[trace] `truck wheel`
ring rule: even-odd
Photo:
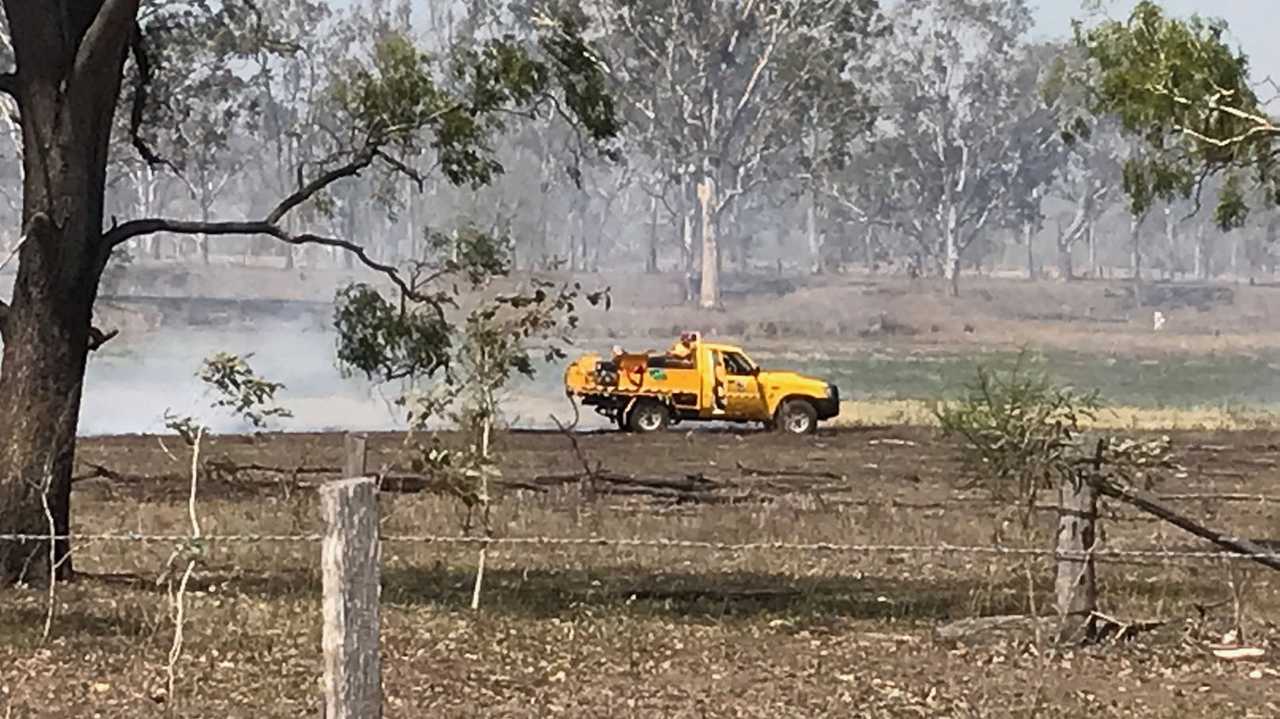
[[[817,411],[810,402],[800,399],[786,400],[779,409],[775,425],[778,430],[785,433],[801,435],[815,433],[817,426]]]
[[[666,405],[652,400],[645,400],[636,403],[627,416],[627,424],[631,431],[639,433],[647,433],[660,431],[666,428],[671,420],[670,411]]]

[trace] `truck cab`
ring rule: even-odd
[[[620,429],[639,432],[653,432],[684,421],[719,421],[762,424],[786,433],[801,434],[814,433],[819,422],[839,416],[839,390],[829,382],[788,371],[764,369],[739,346],[704,341],[697,333],[686,333],[665,352],[627,353],[616,347],[609,359],[590,353],[569,364],[565,376],[566,394],[614,421]]]

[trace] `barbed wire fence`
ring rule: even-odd
[[[379,529],[377,499],[381,480],[377,476],[315,483],[324,504],[337,503],[325,510],[325,532],[271,533],[201,533],[197,527],[187,534],[134,532],[38,533],[0,534],[0,541],[45,546],[49,543],[66,542],[78,546],[106,543],[174,546],[175,555],[192,556],[212,546],[243,546],[320,544],[324,624],[325,694],[330,716],[367,716],[380,701],[379,604],[376,592],[370,597],[368,592],[381,586],[381,545],[502,548],[531,554],[543,549],[634,549],[711,554],[784,553],[803,557],[948,556],[993,557],[1052,560],[1074,571],[1097,564],[1160,566],[1201,563],[1280,562],[1280,554],[1267,547],[1257,552],[1142,546],[1110,546],[1100,537],[1077,552],[1059,536],[1057,547],[993,544],[905,543],[860,543],[781,541],[728,542],[652,536],[498,536],[415,533],[385,533]],[[1157,495],[1170,501],[1272,504],[1280,500],[1272,495],[1239,493],[1185,493]],[[970,497],[955,497],[935,502],[912,502],[893,499],[852,502],[915,509],[939,507],[973,508],[994,503]],[[1094,512],[1088,521],[1127,521],[1144,515],[1113,516]],[[364,466],[363,458],[349,457],[343,473],[351,475]],[[174,605],[178,608],[175,653],[181,648],[181,592]],[[1036,510],[1062,512],[1063,505],[1035,505]],[[172,697],[174,657],[171,653],[169,690]],[[363,441],[348,446],[363,454],[366,450]],[[193,458],[192,483],[199,471]]]
[[[774,552],[783,553],[861,555],[947,555],[1005,556],[1080,559],[1090,558],[1100,562],[1123,563],[1127,560],[1253,561],[1262,558],[1280,558],[1277,552],[1235,553],[1222,550],[1184,550],[1155,547],[1139,548],[1102,548],[1089,552],[1071,552],[1048,548],[999,545],[897,544],[764,541],[738,543],[666,538],[641,537],[497,536],[492,537],[438,534],[401,535],[391,534],[377,537],[379,543],[450,546],[641,548],[661,550],[687,550],[720,553]],[[192,535],[126,532],[122,533],[91,533],[56,535],[40,534],[0,534],[0,541],[28,543],[54,541],[159,544],[182,544],[193,542]],[[316,544],[323,541],[325,535],[318,533],[279,534],[237,533],[233,534],[207,534],[193,540],[201,544]]]

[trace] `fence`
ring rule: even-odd
[[[1064,487],[1055,509],[1058,513],[1057,545],[1051,548],[994,545],[896,544],[761,541],[737,543],[681,539],[532,536],[383,535],[379,527],[379,479],[366,475],[366,444],[363,437],[347,436],[344,472],[348,478],[320,484],[319,491],[324,532],[313,534],[209,534],[198,537],[202,543],[319,543],[322,574],[325,715],[333,719],[380,717],[382,712],[382,665],[380,639],[381,548],[383,544],[531,547],[596,547],[665,549],[720,553],[769,552],[853,555],[960,555],[1052,558],[1057,564],[1055,594],[1062,635],[1070,636],[1086,630],[1097,611],[1094,564],[1200,561],[1255,561],[1273,568],[1280,566],[1280,557],[1265,548],[1204,528],[1162,507],[1131,503],[1164,519],[1216,543],[1226,551],[1184,551],[1161,548],[1111,549],[1098,542],[1098,490],[1087,483]],[[185,543],[194,539],[186,534],[103,533],[58,537],[83,542]],[[1187,499],[1222,499],[1226,501],[1272,501],[1270,497],[1186,495]],[[0,535],[0,541],[50,541],[48,535]]]

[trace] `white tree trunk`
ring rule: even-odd
[[[406,230],[407,250],[406,258],[411,259],[423,259],[418,257],[418,240],[417,211],[418,199],[416,191],[411,179],[405,179],[405,189],[407,196]]]
[[[646,273],[652,274],[658,272],[658,231],[659,217],[658,202],[657,198],[650,198],[650,224],[648,242],[646,256]]]
[[[1096,278],[1100,278],[1100,269],[1098,265],[1096,250],[1096,237],[1094,224],[1091,219],[1086,226],[1086,241],[1087,245],[1089,270],[1092,276]]]
[[[810,193],[805,215],[805,231],[811,259],[811,271],[814,275],[823,273],[823,264],[824,238],[817,230],[817,201],[814,195]]]
[[[947,209],[946,219],[943,230],[944,255],[943,272],[951,287],[953,295],[958,293],[958,285],[961,266],[961,255],[958,234],[958,209],[953,205]]]
[[[1033,223],[1029,221],[1025,221],[1022,228],[1023,236],[1023,241],[1026,249],[1027,257],[1027,271],[1028,279],[1033,281],[1037,279],[1037,275],[1035,263],[1033,238],[1034,240],[1034,228]]]
[[[716,307],[719,300],[719,261],[715,217],[717,198],[715,179],[707,171],[698,186],[698,196],[702,235],[702,259],[701,264],[700,307],[707,309]]]
[[[1197,226],[1194,248],[1194,273],[1196,278],[1203,280],[1208,278],[1209,274],[1204,250],[1205,238],[1205,230],[1203,224]]]
[[[692,270],[694,262],[694,230],[693,219],[694,211],[691,210],[682,214],[681,223],[681,237],[682,253],[685,259],[687,270]]]
[[[1130,235],[1132,256],[1131,261],[1132,278],[1136,281],[1140,281],[1142,268],[1141,235],[1141,229],[1143,218],[1139,217],[1135,217],[1131,219],[1131,228]]]
[[[158,184],[156,174],[150,165],[144,164],[141,168],[130,173],[135,185],[135,217],[151,217],[156,215],[156,193]],[[148,241],[158,257],[159,237],[158,233]],[[140,244],[149,240],[132,240],[129,248],[136,251],[142,249]]]

